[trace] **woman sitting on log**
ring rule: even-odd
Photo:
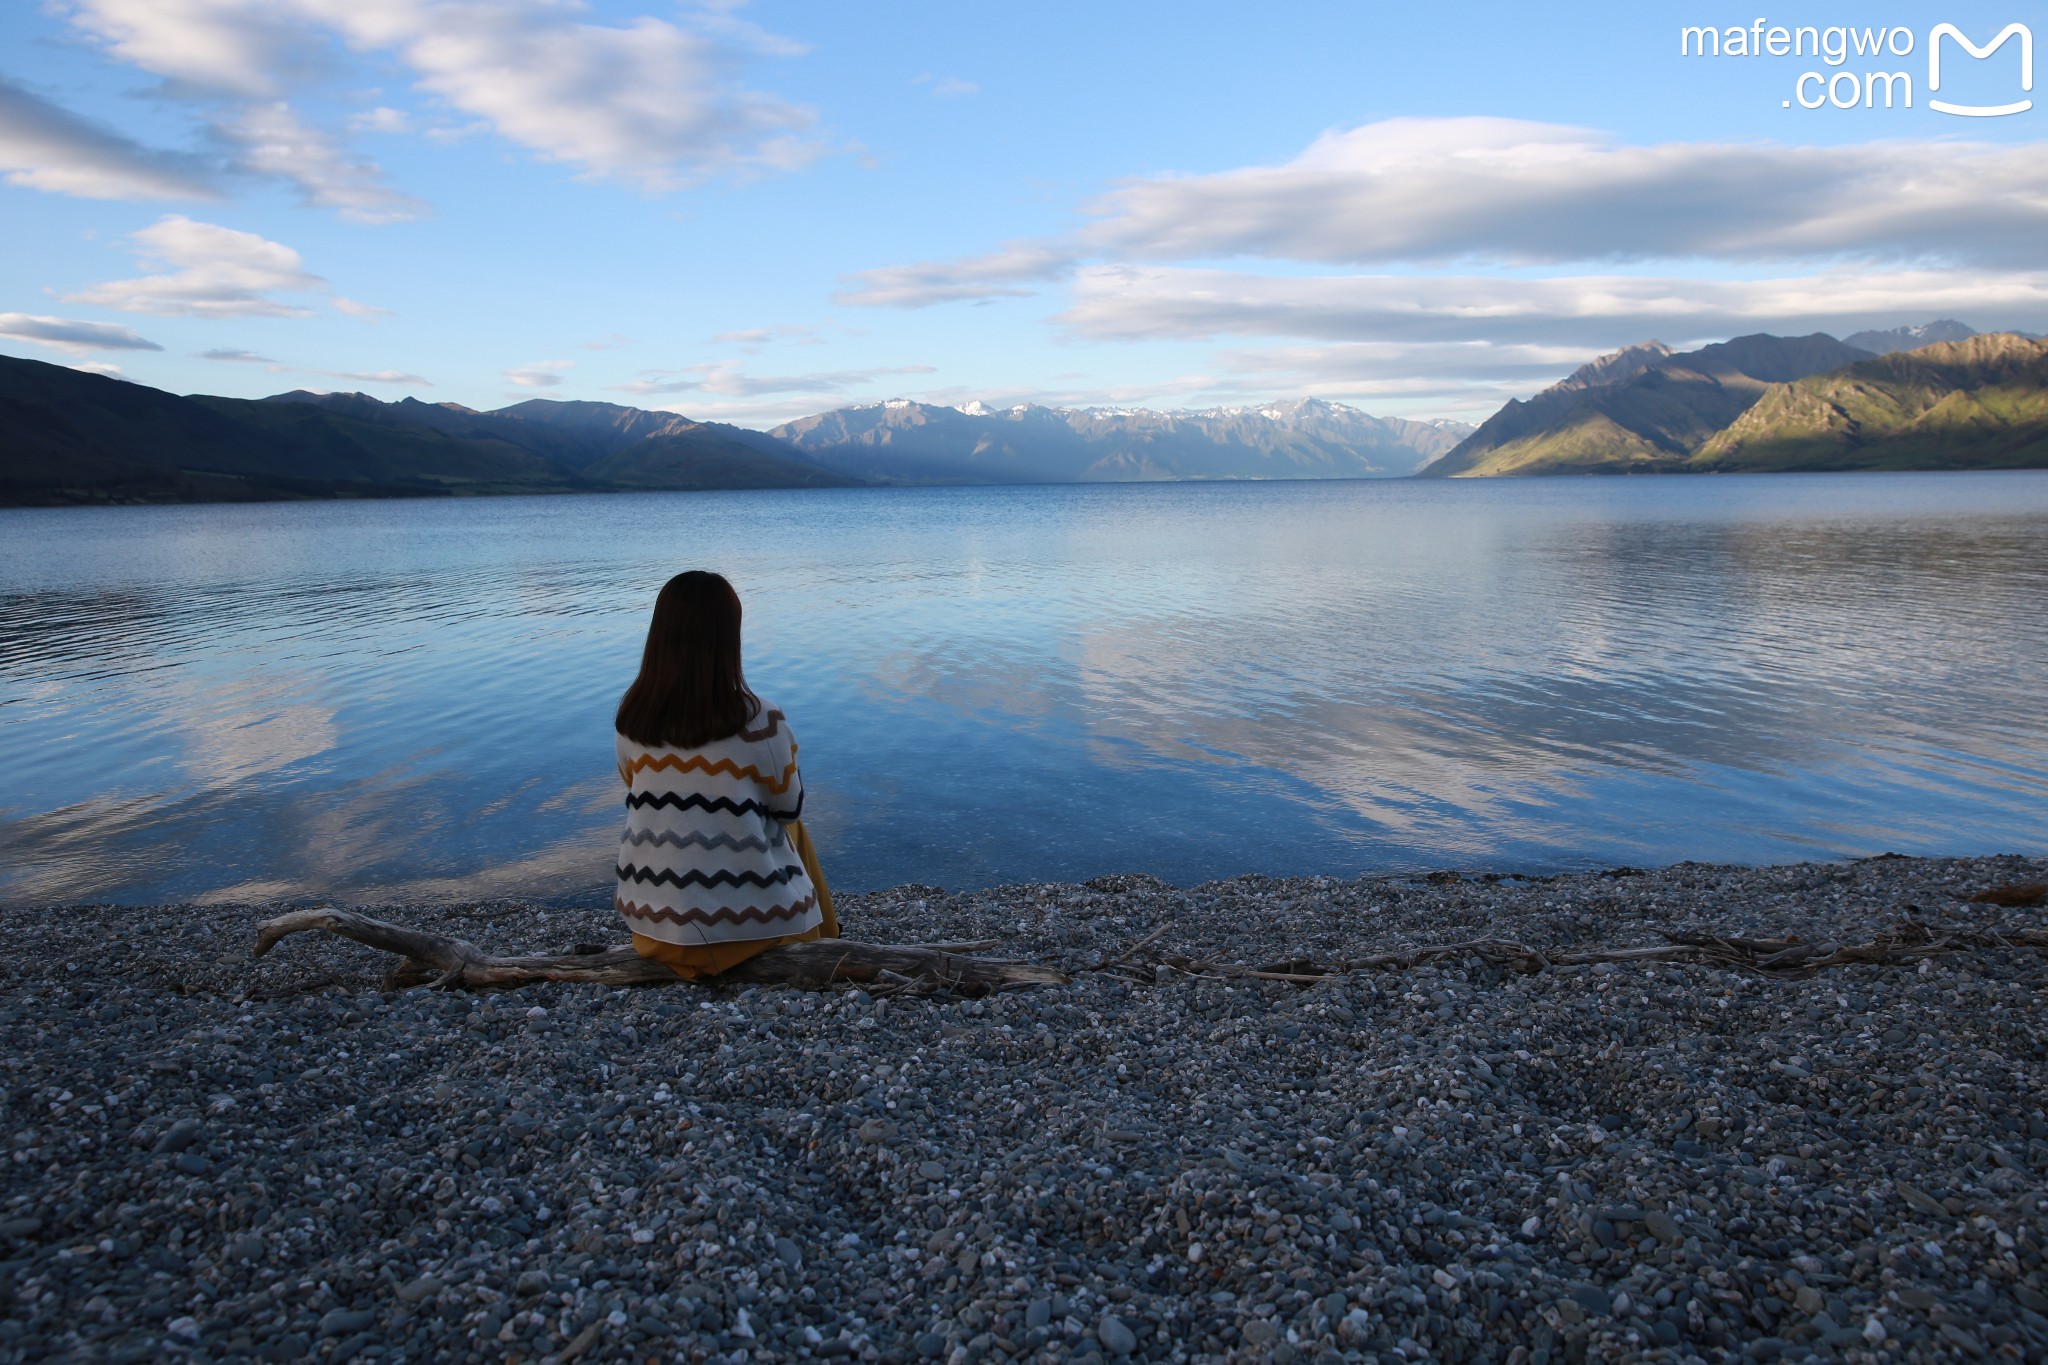
[[[741,602],[725,577],[692,570],[669,579],[657,598],[638,675],[619,703],[615,721],[618,770],[628,787],[626,828],[618,861],[615,905],[629,924],[635,949],[689,979],[718,974],[776,945],[839,936],[830,896],[802,821],[803,792],[795,742],[783,713],[758,698],[745,684],[741,663]]]

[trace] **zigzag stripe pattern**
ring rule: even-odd
[[[770,816],[781,819],[794,818],[774,811],[764,803],[747,800],[736,801],[726,797],[708,797],[694,793],[657,792],[628,794],[626,805],[633,809],[656,808],[672,808],[680,811],[694,809],[738,815],[748,814]]]
[[[692,869],[679,873],[671,870],[643,868],[630,864],[622,864],[616,868],[616,875],[622,881],[656,885],[672,885],[678,888],[696,886],[708,889],[720,886],[737,887],[743,885],[762,887],[786,885],[804,871],[800,864],[768,873],[719,871],[708,874]]]
[[[697,831],[683,836],[670,831],[629,831],[624,836],[623,843],[638,846],[702,847],[708,849],[722,848],[737,851],[766,851],[772,846],[769,840],[758,837],[741,838],[726,834],[708,835]]]
[[[802,815],[804,787],[797,760],[797,742],[782,713],[763,702],[751,728],[695,748],[642,744],[623,734],[617,736],[618,771],[627,784],[625,829],[615,867],[615,906],[637,931],[653,937],[704,944],[771,938],[805,930],[820,921],[819,896],[782,825]]]
[[[692,907],[679,911],[643,905],[620,898],[615,899],[615,909],[629,918],[682,925],[724,925],[784,923],[805,918],[816,905],[815,895],[809,895],[788,906],[725,908],[709,911]]]
[[[739,779],[750,779],[778,795],[786,792],[798,766],[793,756],[778,780],[765,775],[752,765],[739,765],[729,759],[712,761],[699,754],[686,756],[668,755],[638,755],[625,765],[624,771],[630,782],[632,774],[652,770],[669,770],[679,773],[697,771],[709,774],[724,774]]]

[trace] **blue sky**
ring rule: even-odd
[[[1654,336],[1676,346],[1755,330],[1844,332],[1955,315],[1980,328],[2048,329],[2048,110],[1963,118],[1928,108],[1928,35],[1947,22],[1981,45],[2028,12],[1995,4],[1821,5],[1763,16],[1763,27],[1897,31],[1879,56],[1680,56],[1682,26],[1752,27],[1760,13],[1721,5],[1294,4],[495,3],[407,0],[63,0],[0,10],[0,352],[107,369],[171,390],[253,396],[304,386],[492,407],[531,397],[613,400],[755,425],[884,397],[1183,408],[1316,394],[1387,414],[1478,418],[1603,351]],[[1940,98],[1987,107],[2022,99],[2016,40],[1981,60],[1948,43]],[[1846,103],[1871,69],[1910,75],[1914,107],[1833,107],[1812,70]]]

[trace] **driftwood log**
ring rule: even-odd
[[[467,989],[507,988],[541,981],[586,982],[608,985],[674,985],[684,981],[665,965],[640,957],[632,948],[583,945],[552,955],[495,956],[459,938],[412,929],[352,912],[329,908],[295,912],[261,923],[252,955],[262,957],[287,936],[304,931],[326,931],[399,956],[402,960],[385,978],[391,988],[419,985]],[[970,997],[1004,989],[1066,982],[1066,974],[1046,966],[970,956],[998,945],[994,941],[921,945],[878,945],[845,940],[820,940],[771,948],[711,979],[704,984],[761,984],[816,990],[840,981],[858,983],[878,993],[947,990]]]
[[[1794,937],[1759,939],[1713,934],[1666,934],[1666,944],[1637,947],[1542,951],[1505,939],[1482,939],[1401,949],[1322,964],[1306,959],[1291,959],[1258,965],[1221,963],[1168,954],[1162,960],[1164,967],[1184,974],[1285,981],[1306,985],[1356,971],[1408,969],[1428,963],[1472,958],[1530,973],[1550,968],[1606,963],[1678,962],[1746,969],[1769,975],[1803,974],[1844,965],[1901,963],[1961,952],[2021,949],[2048,950],[2048,928],[1936,930],[1910,921],[1859,945],[1830,940],[1810,942]],[[1122,959],[1100,969],[1110,971],[1124,970]]]
[[[1911,920],[1864,943],[1692,933],[1668,933],[1664,944],[1637,947],[1540,950],[1511,940],[1487,938],[1402,948],[1324,963],[1297,957],[1258,965],[1197,959],[1168,952],[1149,962],[1144,952],[1173,927],[1163,924],[1131,947],[1086,969],[1150,983],[1166,973],[1313,984],[1354,972],[1409,969],[1429,963],[1475,959],[1522,972],[1605,963],[1675,962],[1738,968],[1769,975],[1800,975],[1853,964],[1896,964],[1956,953],[2007,950],[2048,950],[2048,928],[1935,929]],[[639,957],[630,946],[580,945],[558,954],[500,956],[489,954],[462,939],[412,929],[348,911],[319,908],[287,914],[261,924],[253,955],[261,957],[288,935],[318,929],[397,955],[401,960],[386,977],[388,987],[507,988],[540,981],[587,982],[610,985],[669,985],[683,981],[664,965]],[[778,985],[817,991],[837,982],[858,983],[877,993],[949,991],[964,995],[1069,981],[1067,974],[1049,966],[971,956],[998,946],[998,941],[886,946],[846,940],[821,940],[772,948],[704,983]]]

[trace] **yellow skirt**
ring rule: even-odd
[[[705,945],[675,944],[632,933],[633,946],[640,956],[662,962],[686,980],[719,974],[771,948],[789,943],[840,937],[831,895],[818,863],[813,845],[801,819],[788,823],[786,830],[816,891],[823,923],[799,934]]]

